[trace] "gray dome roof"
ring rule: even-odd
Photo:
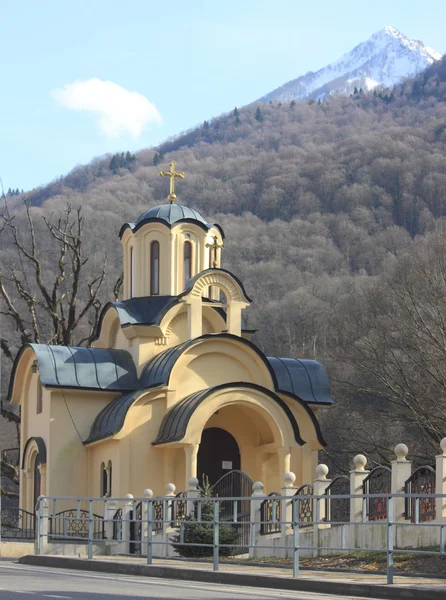
[[[134,233],[144,224],[150,222],[161,222],[170,227],[178,222],[193,222],[203,229],[208,230],[215,226],[219,229],[224,237],[223,230],[217,225],[211,224],[196,210],[180,204],[172,203],[153,207],[142,213],[135,222],[131,222],[124,224],[120,231],[121,238],[126,228],[130,228]]]
[[[171,224],[184,219],[190,219],[198,221],[207,226],[208,224],[206,220],[198,211],[183,205],[173,203],[171,204],[166,204],[159,206],[153,207],[141,214],[134,225],[136,226],[147,219],[157,218],[162,220],[169,224]]]

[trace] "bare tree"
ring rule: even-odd
[[[401,253],[393,265],[389,265],[388,273],[374,285],[352,296],[338,317],[340,344],[337,349],[337,357],[351,376],[345,378],[358,396],[372,397],[380,401],[380,407],[386,418],[404,422],[407,431],[411,430],[411,438],[418,442],[418,450],[437,448],[446,431],[446,240],[443,232],[439,231],[425,238],[417,239],[410,250]]]
[[[100,292],[106,276],[107,258],[105,254],[102,264],[96,273],[88,269],[84,238],[85,221],[80,207],[74,209],[67,203],[61,218],[43,217],[44,229],[48,235],[40,237],[36,231],[30,202],[26,201],[24,214],[26,227],[22,228],[15,216],[11,215],[6,202],[1,217],[0,236],[14,248],[17,261],[3,266],[0,272],[0,284],[1,314],[13,327],[3,326],[0,341],[1,350],[8,361],[12,363],[18,346],[28,343],[48,343],[62,345],[76,345],[89,344],[94,337],[102,305]],[[1,473],[12,482],[18,483],[18,468],[2,453]],[[18,446],[20,421],[20,415],[1,404],[1,415],[16,426]],[[45,249],[41,249],[38,239],[45,244]],[[119,282],[115,285],[119,292]]]

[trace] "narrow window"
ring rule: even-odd
[[[107,496],[108,488],[108,482],[107,471],[104,463],[101,463],[101,494],[100,492],[101,497]]]
[[[112,495],[112,463],[109,459],[108,464],[108,496],[111,497]]]
[[[130,249],[130,297],[134,297],[135,288],[135,279],[134,258],[134,250],[132,246]]]
[[[192,276],[192,247],[191,242],[187,241],[184,244],[183,256],[184,262],[184,286],[186,287]]]
[[[42,413],[43,409],[43,388],[39,379],[37,381],[37,414],[38,414]]]
[[[150,279],[151,283],[150,287],[150,291],[151,295],[159,295],[159,269],[160,255],[159,242],[155,241],[151,243],[150,250],[150,262],[151,266]]]

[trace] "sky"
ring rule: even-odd
[[[159,2],[151,0],[0,0],[0,174],[5,188],[33,189],[65,174],[77,165],[87,163],[95,157],[120,151],[134,151],[153,146],[208,119],[251,102],[286,82],[332,62],[385,26],[392,25],[411,38],[417,38],[442,53],[446,52],[444,25],[446,21],[446,1],[432,0],[425,6],[411,0],[320,0],[316,2],[297,0],[198,0]]]

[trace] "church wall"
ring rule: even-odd
[[[49,474],[48,484],[50,495],[64,495],[85,496],[89,495],[88,480],[88,452],[82,441],[88,438],[91,425],[99,411],[117,395],[100,392],[87,392],[68,390],[53,390],[52,395],[50,425],[50,437],[51,441],[48,470]]]
[[[27,374],[21,400],[21,447],[22,453],[28,440],[32,437],[40,437],[45,441],[48,456],[50,449],[50,436],[49,427],[51,404],[51,391],[42,386],[42,413],[37,413],[37,404],[39,390],[41,385],[40,378],[38,373],[33,374],[30,367],[26,372]],[[28,473],[28,479],[25,473],[21,470],[20,501],[20,506],[24,507],[28,510],[33,510],[33,472]],[[42,489],[44,493],[46,482],[43,482]]]
[[[191,351],[187,351],[179,358],[172,371],[169,386],[172,389],[178,390],[177,395],[178,400],[196,391],[221,384],[240,381],[258,384],[273,390],[271,377],[268,370],[258,356],[230,340],[220,340],[213,342],[207,340],[205,344],[193,347]]]

